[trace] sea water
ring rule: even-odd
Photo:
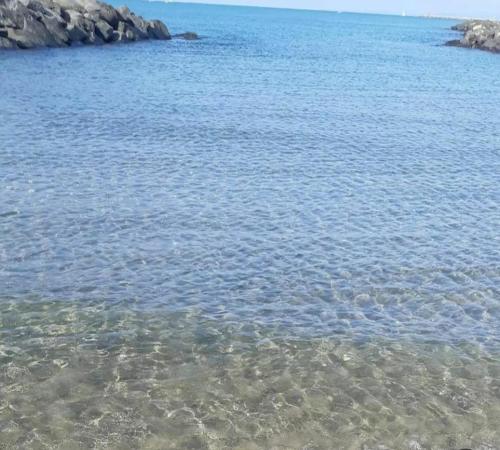
[[[484,52],[444,47],[443,42],[456,37],[448,20],[254,8],[133,2],[128,5],[140,15],[164,20],[172,32],[196,31],[203,39],[193,42],[178,41],[0,53],[0,449],[498,449],[500,444],[500,56]]]

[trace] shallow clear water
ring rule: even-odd
[[[174,32],[196,30],[205,38],[197,42],[156,42],[119,46],[0,53],[0,448],[223,449],[500,449],[500,80],[498,55],[440,46],[454,35],[450,21],[332,13],[133,2],[129,5],[144,16],[163,18]]]

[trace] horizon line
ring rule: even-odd
[[[168,0],[145,0],[149,2],[157,2],[169,4],[188,4],[195,5],[218,6],[224,6],[250,8],[258,8],[273,9],[297,11],[326,12],[344,14],[355,14],[378,15],[401,17],[414,18],[440,19],[445,20],[497,20],[497,16],[484,17],[476,16],[466,16],[426,13],[428,14],[405,14],[405,10],[401,13],[391,12],[363,11],[354,11],[335,9],[312,8],[302,7],[287,7],[267,5],[239,4],[234,4],[222,2],[213,3],[209,3],[202,1],[190,1]]]

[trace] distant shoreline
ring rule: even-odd
[[[261,5],[245,4],[214,3],[200,2],[185,2],[162,0],[145,0],[151,2],[155,2],[171,4],[188,4],[195,5],[218,6],[224,6],[250,8],[258,8],[273,9],[297,11],[324,12],[346,14],[358,14],[375,15],[401,17],[452,20],[464,21],[467,20],[500,20],[500,17],[489,16],[461,16],[433,14],[432,13],[424,14],[411,14],[403,15],[402,12],[398,13],[369,11],[350,11],[333,9],[309,8],[297,8]]]

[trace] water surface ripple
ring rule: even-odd
[[[396,449],[500,449],[500,133],[498,55],[440,46],[454,36],[450,21],[395,17],[131,1],[132,8],[145,16],[164,18],[174,33],[192,29],[204,36],[200,42],[147,42],[131,45],[0,53],[0,448],[13,449]]]

